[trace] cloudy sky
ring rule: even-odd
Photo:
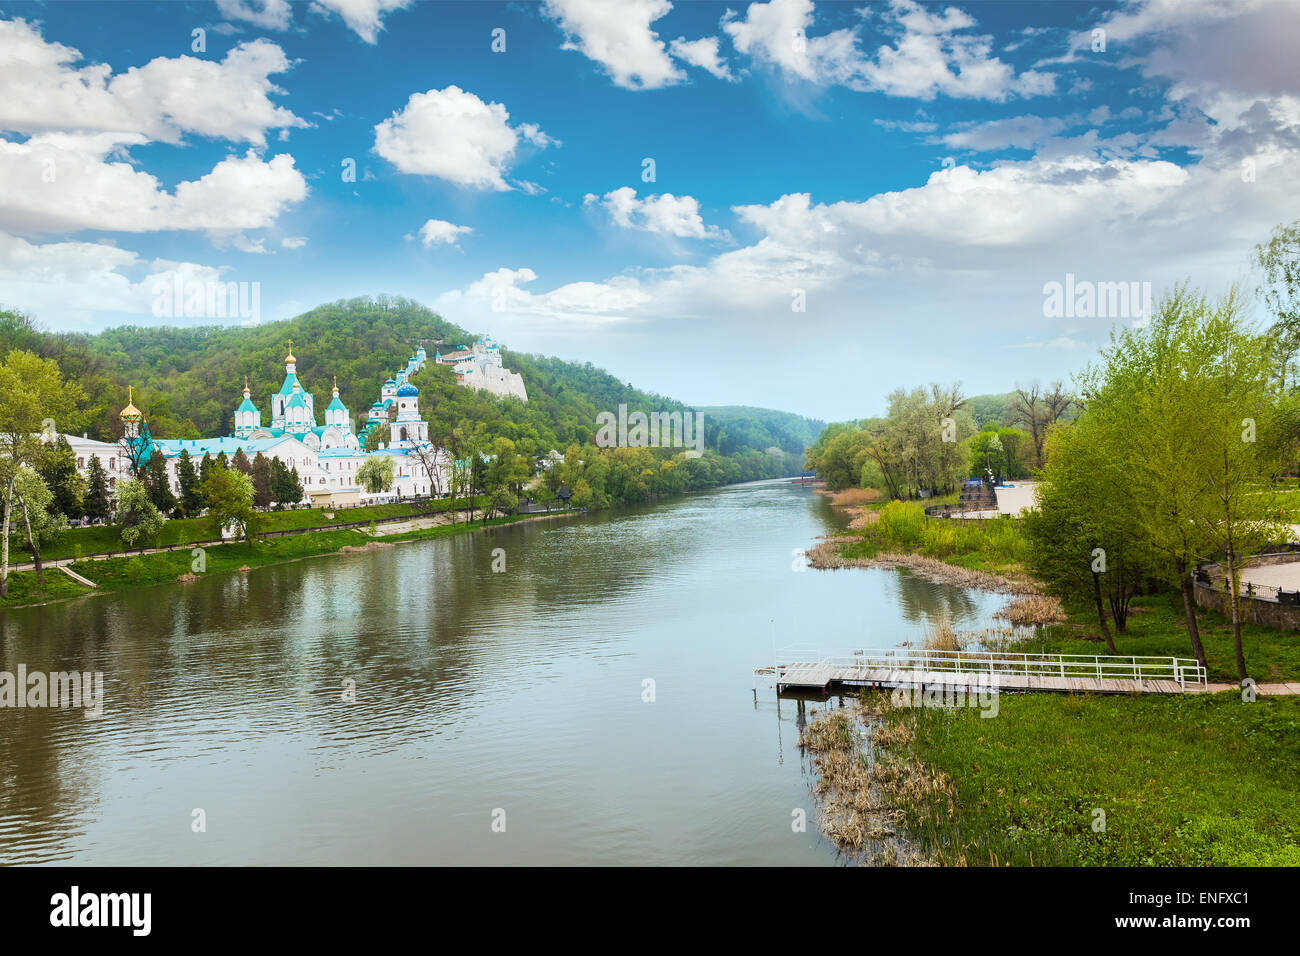
[[[1300,7],[1295,0],[1139,0],[1125,3],[707,2],[560,0],[500,4],[382,0],[0,3],[0,301],[59,331],[153,322],[159,278],[259,283],[262,319],[284,318],[333,298],[388,292],[420,299],[471,331],[489,331],[509,347],[593,362],[636,384],[698,404],[763,404],[834,420],[876,413],[895,386],[961,380],[970,394],[1077,371],[1120,318],[1046,315],[1044,287],[1051,282],[1149,282],[1155,291],[1185,278],[1213,290],[1250,277],[1249,249],[1280,222],[1300,218]]]

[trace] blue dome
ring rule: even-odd
[[[408,382],[402,385],[396,392],[397,396],[402,397],[412,397],[418,395],[418,389]]]

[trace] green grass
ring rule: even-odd
[[[983,719],[977,709],[896,711],[914,730],[911,750],[928,768],[948,774],[954,799],[951,817],[944,797],[918,797],[905,809],[908,828],[938,858],[952,863],[959,855],[972,864],[1148,866],[1300,865],[1300,698],[1262,698],[1248,705],[1232,692],[1210,696],[1118,696],[1002,695],[998,716]],[[1094,832],[1095,808],[1105,812],[1105,832]]]
[[[999,574],[1027,573],[1028,545],[1015,518],[1005,517],[976,523],[925,519],[921,508],[914,503],[889,502],[880,509],[878,519],[861,530],[845,532],[850,540],[839,548],[846,558],[870,558],[881,552],[898,551],[925,555],[957,566]],[[1193,657],[1185,626],[1180,595],[1172,590],[1156,594],[1133,599],[1126,632],[1118,632],[1110,621],[1118,654]],[[1243,623],[1243,646],[1249,674],[1259,683],[1300,680],[1300,635]],[[1024,649],[1035,653],[1106,654],[1093,604],[1066,604],[1067,623],[1045,628],[1031,638]],[[1236,683],[1236,666],[1230,622],[1220,613],[1198,608],[1201,636],[1206,653],[1209,680]]]
[[[1180,594],[1172,591],[1134,599],[1125,632],[1112,629],[1117,651],[1120,655],[1139,655],[1193,657],[1190,640],[1187,634]],[[1300,635],[1251,624],[1242,624],[1242,638],[1248,673],[1259,683],[1300,680]],[[1067,623],[1045,627],[1026,644],[1025,651],[1047,653],[1090,654],[1105,653],[1094,606],[1067,606]],[[1198,608],[1197,616],[1202,643],[1205,649],[1209,681],[1237,683],[1237,675],[1231,625],[1225,616],[1217,612]]]
[[[259,541],[229,543],[204,549],[205,575],[236,570],[243,566],[253,567],[311,556],[335,552],[345,545],[361,546],[372,540],[364,532],[354,530],[320,532]],[[128,557],[74,562],[72,569],[98,584],[101,592],[153,584],[172,582],[193,570],[195,559],[189,549]]]
[[[464,522],[451,525],[442,525],[424,529],[414,529],[409,531],[383,536],[380,540],[388,542],[399,542],[413,540],[423,540],[444,537],[473,531],[483,527],[491,527],[515,523],[537,517],[536,515],[525,514],[495,517],[484,523],[480,518],[468,524]],[[579,512],[567,512],[572,515]]]
[[[46,568],[46,588],[39,588],[33,571],[12,572],[9,577],[9,595],[0,600],[0,608],[34,604],[92,593],[174,582],[193,571],[194,556],[189,548],[178,551],[74,562],[71,569],[100,585],[94,590],[78,584],[56,569]],[[204,548],[205,574],[235,571],[245,566],[252,568],[312,556],[334,553],[346,545],[357,547],[376,540],[391,543],[443,537],[474,532],[485,526],[480,519],[372,538],[364,529],[324,530],[252,542],[233,542]],[[533,515],[496,517],[485,524],[490,527],[522,521]],[[364,509],[349,509],[350,513]]]
[[[44,572],[45,586],[41,586],[34,571],[22,572],[12,572],[8,579],[7,595],[0,599],[0,607],[11,606],[20,606],[71,597],[86,593],[90,590],[74,581],[57,568],[46,568]]]
[[[257,517],[256,530],[260,533],[270,531],[301,530],[343,523],[375,521],[386,518],[397,518],[447,510],[450,506],[448,499],[413,503],[399,503],[340,509],[307,509],[261,513]],[[86,556],[120,551],[124,548],[117,525],[81,528],[71,528],[42,549],[42,557],[47,560]],[[157,542],[147,545],[151,547],[178,545],[212,539],[215,535],[209,518],[171,519],[165,524]],[[30,553],[25,550],[25,541],[13,539],[12,561],[23,562],[30,560]]]
[[[890,501],[879,509],[877,519],[860,530],[846,532],[848,536],[858,538],[841,546],[841,553],[848,558],[870,558],[881,552],[895,551],[919,554],[960,566],[993,573],[1023,572],[1028,555],[1028,544],[1014,518],[1008,517],[966,522],[949,519],[927,519],[920,503]]]

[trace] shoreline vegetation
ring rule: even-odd
[[[1247,704],[1236,687],[1233,624],[1222,613],[1196,608],[1211,681],[1231,683],[1233,690],[1172,697],[1004,693],[994,720],[972,707],[907,705],[912,699],[877,691],[829,704],[802,729],[800,743],[809,757],[822,834],[848,858],[869,865],[1100,865],[1105,866],[1300,865],[1300,793],[1288,784],[1300,763],[1300,697],[1262,696]],[[867,488],[851,494],[822,492],[851,517],[846,530],[825,537],[805,553],[814,568],[893,567],[945,583],[1008,594],[1008,603],[997,615],[1020,627],[965,635],[938,621],[925,640],[926,647],[955,649],[1011,639],[1017,650],[1034,653],[1107,654],[1094,609],[1086,602],[1061,602],[1034,578],[1022,557],[1023,533],[1012,517],[967,524],[926,518],[919,504],[884,500]],[[1177,591],[1134,598],[1124,628],[1114,634],[1117,654],[1189,656],[1183,609]],[[1243,624],[1241,640],[1260,682],[1300,679],[1300,640],[1275,630]]]
[[[971,523],[925,517],[919,503],[874,501],[863,504],[835,504],[853,518],[848,529],[822,538],[805,552],[810,566],[825,570],[859,567],[897,567],[939,582],[1008,594],[1012,599],[1002,611],[1014,623],[1038,626],[1023,638],[1018,649],[1030,653],[1108,654],[1094,608],[1087,600],[1059,600],[1034,576],[1025,557],[1027,541],[1016,519],[1008,516]],[[1124,628],[1113,633],[1117,655],[1189,657],[1184,610],[1179,592],[1161,591],[1132,598]],[[1300,642],[1295,635],[1257,625],[1241,623],[1242,642],[1257,684],[1300,680]],[[1227,616],[1198,606],[1195,611],[1207,661],[1208,681],[1236,685],[1236,660],[1232,624]]]
[[[1300,699],[1285,696],[1243,707],[1235,694],[1136,697],[1033,694],[1002,695],[995,720],[972,707],[917,707],[904,704],[905,697],[877,690],[814,714],[799,737],[814,772],[820,831],[846,858],[866,865],[949,866],[1300,866],[1300,793],[1292,785]]]
[[[407,542],[434,539],[534,521],[576,517],[585,512],[572,510],[534,514],[530,513],[464,521],[415,518],[389,530],[373,523],[370,530],[360,528],[307,530],[281,537],[203,545],[203,571],[196,573],[190,548],[160,551],[121,557],[101,558],[88,557],[68,564],[69,569],[95,582],[97,588],[84,587],[48,564],[45,569],[45,588],[40,588],[34,571],[10,572],[10,593],[0,601],[0,610],[39,606],[90,595],[164,584],[187,584],[212,574],[248,572],[254,568],[286,563],[307,558],[372,551]]]

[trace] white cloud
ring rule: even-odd
[[[366,43],[374,45],[377,41],[379,31],[383,29],[383,20],[386,15],[409,6],[414,0],[313,0],[312,7],[315,12],[325,16],[336,14]]]
[[[281,247],[290,250],[295,250],[303,248],[309,242],[307,237],[288,236],[290,237],[284,237],[281,241]]]
[[[291,155],[280,154],[265,162],[250,149],[244,156],[228,156],[198,180],[182,182],[169,194],[154,177],[121,160],[123,146],[138,144],[143,138],[104,133],[89,135],[50,133],[33,136],[21,144],[0,139],[0,229],[22,234],[54,233],[88,229],[129,232],[192,230],[220,234],[267,227],[290,205],[306,198],[308,188]]]
[[[931,99],[940,94],[952,97],[1001,101],[1013,96],[1035,96],[1054,92],[1055,76],[1030,69],[1017,75],[1011,66],[992,55],[992,39],[987,36],[974,36],[959,32],[976,27],[976,22],[957,7],[948,7],[940,14],[931,12],[912,0],[892,0],[887,17],[903,30],[894,46],[881,45],[874,60],[863,64],[862,72],[869,88],[889,95]]]
[[[606,194],[602,197],[587,193],[583,204],[603,207],[615,224],[621,227],[681,238],[721,239],[727,234],[717,228],[705,225],[700,214],[698,200],[690,196],[677,197],[669,193],[637,199],[635,190],[630,187],[622,187]]]
[[[881,44],[872,58],[859,49],[860,38],[857,28],[841,28],[822,35],[809,36],[816,17],[812,0],[773,0],[748,4],[744,18],[730,11],[722,24],[738,52],[794,78],[821,85],[843,85],[859,90],[927,100],[940,96],[1001,101],[1013,96],[1034,96],[1053,92],[1055,76],[1031,70],[1016,74],[1011,66],[992,55],[992,38],[963,32],[977,26],[973,19],[955,6],[934,14],[913,0],[892,0],[880,17],[885,29],[896,38],[893,45]]]
[[[977,124],[971,124],[943,135],[940,139],[943,144],[951,148],[981,151],[999,150],[1009,148],[1029,149],[1042,143],[1074,124],[1061,117],[1040,117],[1033,114],[999,119]]]
[[[216,0],[219,13],[227,19],[246,21],[264,29],[277,30],[287,30],[292,22],[292,12],[288,0]]]
[[[535,294],[518,286],[537,281],[538,275],[530,268],[512,269],[503,268],[487,273],[464,289],[443,295],[437,300],[440,307],[458,311],[465,307],[477,307],[478,311],[501,315],[517,315],[546,320],[555,325],[581,327],[621,322],[630,311],[647,303],[650,298],[634,279],[615,278],[605,282],[579,281],[560,286],[545,294]]]
[[[681,82],[685,76],[673,63],[665,45],[650,25],[673,9],[668,0],[622,0],[618,4],[605,0],[546,0],[544,10],[566,33],[564,49],[577,51],[601,65],[617,86],[629,89],[655,89]]]
[[[771,65],[788,75],[819,84],[847,83],[860,73],[862,60],[854,30],[842,29],[820,36],[809,37],[806,32],[814,24],[813,0],[771,0],[748,4],[743,20],[730,10],[723,23],[723,30],[729,35],[736,50],[758,62]]]
[[[434,219],[429,219],[421,227],[418,234],[420,240],[425,248],[430,248],[437,244],[454,244],[460,236],[472,233],[472,227],[456,225],[444,220]]]
[[[571,301],[575,323],[597,312],[603,321],[671,322],[691,320],[731,327],[759,316],[789,316],[792,290],[803,289],[820,319],[843,332],[845,317],[895,315],[884,327],[898,332],[931,322],[935,302],[966,302],[964,316],[979,314],[989,330],[1002,323],[1023,343],[1025,330],[1042,321],[1042,285],[1069,272],[1093,281],[1151,281],[1156,291],[1191,274],[1208,284],[1237,278],[1250,248],[1280,219],[1300,213],[1289,187],[1300,151],[1261,156],[1257,183],[1243,184],[1237,166],[1206,162],[1187,169],[1161,160],[1102,159],[1094,155],[1039,157],[982,170],[961,166],[933,173],[924,184],[855,201],[816,204],[808,194],[788,194],[768,204],[735,207],[735,215],[758,234],[749,245],[716,255],[704,264],[633,270],[627,275],[565,285],[551,292],[526,293],[518,286],[537,277],[508,272],[485,277],[466,290],[467,299],[491,300],[494,313],[547,314],[561,322]],[[1061,329],[1044,328],[1042,339],[1057,351],[1068,347]],[[1094,331],[1099,341],[1108,327],[1099,322]]]
[[[1274,114],[1300,114],[1300,93],[1296,81],[1295,52],[1300,43],[1300,6],[1292,0],[1241,0],[1229,3],[1210,0],[1149,0],[1129,4],[1100,22],[1112,47],[1128,52],[1125,63],[1136,62],[1144,76],[1169,85],[1167,99],[1195,107],[1219,125],[1241,126],[1247,112],[1264,102]],[[1076,36],[1076,49],[1089,49],[1091,32]]]
[[[180,275],[184,281],[211,282],[221,279],[221,270],[192,263],[163,260],[144,261],[135,253],[106,243],[66,242],[35,244],[0,231],[0,284],[4,289],[5,304],[33,314],[39,321],[58,331],[101,324],[106,314],[136,315],[139,321],[151,321],[155,284]]]
[[[694,66],[702,69],[719,79],[730,81],[736,80],[725,62],[720,56],[719,37],[710,36],[688,41],[681,36],[670,43],[669,50],[672,56]]]
[[[179,143],[184,133],[264,145],[266,130],[305,127],[307,123],[269,98],[281,92],[268,77],[285,72],[291,67],[281,48],[263,38],[234,46],[220,62],[187,56],[155,59],[116,75],[106,63],[75,67],[82,57],[77,49],[46,41],[33,26],[20,19],[0,23],[0,129],[32,134],[60,130],[138,134],[152,140]]]
[[[375,151],[404,173],[434,176],[462,186],[480,189],[507,190],[511,188],[504,177],[522,139],[541,146],[554,142],[533,124],[509,125],[509,113],[501,103],[486,103],[473,94],[453,85],[444,89],[412,94],[404,108],[375,127]]]

